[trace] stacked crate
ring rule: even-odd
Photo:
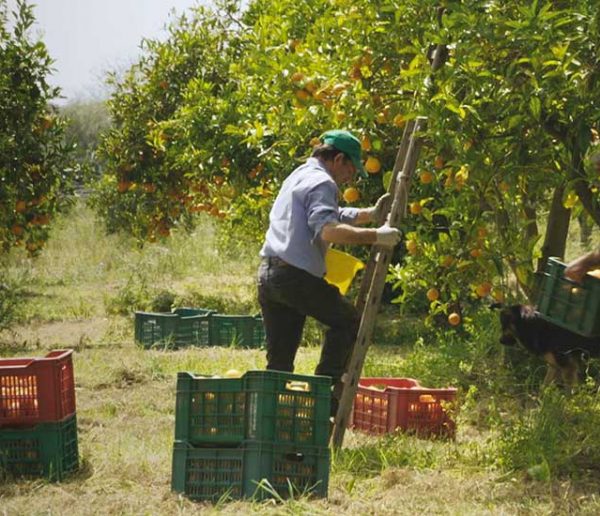
[[[438,436],[455,437],[455,424],[451,417],[451,410],[456,400],[457,388],[441,388],[435,389],[422,387],[417,380],[410,378],[361,378],[357,390],[351,416],[350,426],[370,434],[379,435],[399,431],[414,433],[422,437]]]
[[[330,459],[328,446],[331,393],[331,378],[319,376],[305,376],[275,371],[249,371],[240,378],[213,378],[184,373],[178,373],[175,431],[172,473],[172,489],[196,500],[218,500],[224,497],[236,498],[253,497],[258,499],[303,494],[310,494],[323,497],[327,496]]]
[[[135,340],[145,348],[180,348],[190,346],[231,346],[250,348],[257,348],[263,346],[265,335],[261,316],[241,315],[229,315],[219,314],[211,310],[192,308],[179,308],[170,313],[135,312]]]
[[[0,359],[0,477],[44,477],[50,480],[62,480],[65,476],[78,468],[78,447],[72,350],[59,350],[48,353],[45,358],[24,358]]]

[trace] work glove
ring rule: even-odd
[[[396,228],[391,227],[385,223],[384,225],[376,229],[376,238],[375,245],[391,248],[395,247],[399,242],[401,238],[401,232]]]
[[[379,198],[374,206],[369,209],[369,212],[371,221],[381,223],[382,221],[383,215],[388,213],[392,202],[392,197],[390,193],[386,193]]]

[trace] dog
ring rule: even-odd
[[[543,319],[532,305],[518,305],[506,306],[495,304],[491,308],[500,309],[500,320],[502,332],[500,339],[501,344],[511,346],[519,343],[530,352],[544,359],[548,367],[543,383],[544,387],[553,383],[558,383],[566,387],[574,387],[578,382],[582,359],[600,355],[600,337],[584,337]]]

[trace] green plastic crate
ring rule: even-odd
[[[539,283],[538,296],[538,311],[544,319],[579,334],[586,336],[600,336],[600,280],[586,274],[582,284],[575,283],[564,276],[565,264],[554,258],[549,258],[545,271]]]
[[[172,491],[183,493],[191,499],[216,501],[224,497],[263,499],[273,497],[273,491],[283,498],[307,494],[319,497],[327,497],[330,463],[330,453],[328,447],[302,447],[261,442],[244,443],[237,448],[202,448],[194,447],[186,442],[176,441],[174,445],[172,471]]]
[[[135,339],[146,349],[155,347],[176,348],[191,346],[207,346],[211,345],[210,332],[210,318],[213,312],[212,310],[192,308],[178,308],[172,313],[135,312]]]
[[[202,315],[208,315],[216,312],[214,310],[198,308],[184,307],[180,307],[173,310],[173,314],[174,313],[183,317],[186,317]]]
[[[180,316],[175,313],[159,313],[143,312],[137,311],[135,314],[135,340],[147,349],[154,347],[175,347],[175,342],[177,329]]]
[[[266,338],[263,320],[262,316],[258,315],[254,317],[255,321],[253,335],[253,341],[256,347],[264,346]]]
[[[207,346],[211,345],[210,332],[210,323],[211,313],[203,314],[185,316],[181,316],[178,322],[175,340],[175,346],[179,348],[190,346]]]
[[[43,477],[53,481],[60,481],[68,474],[77,470],[79,461],[76,416],[74,415],[58,423],[41,423],[32,427],[0,429],[0,471],[15,477]]]
[[[184,372],[178,374],[175,427],[175,440],[190,442],[195,445],[216,444],[238,444],[245,440],[268,441],[284,444],[327,446],[329,435],[329,424],[331,397],[331,378],[324,376],[311,376],[275,371],[249,371],[241,378],[215,378],[199,376]]]
[[[213,314],[210,320],[210,331],[211,345],[218,346],[233,346],[253,348],[262,347],[264,340],[264,334],[261,338],[260,332],[255,333],[255,328],[260,325],[262,328],[262,320],[258,321],[254,316],[246,315],[233,315]]]

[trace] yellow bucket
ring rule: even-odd
[[[326,270],[325,280],[339,289],[343,296],[349,288],[354,277],[358,271],[364,268],[364,263],[358,259],[347,253],[335,249],[329,248],[325,256]]]

